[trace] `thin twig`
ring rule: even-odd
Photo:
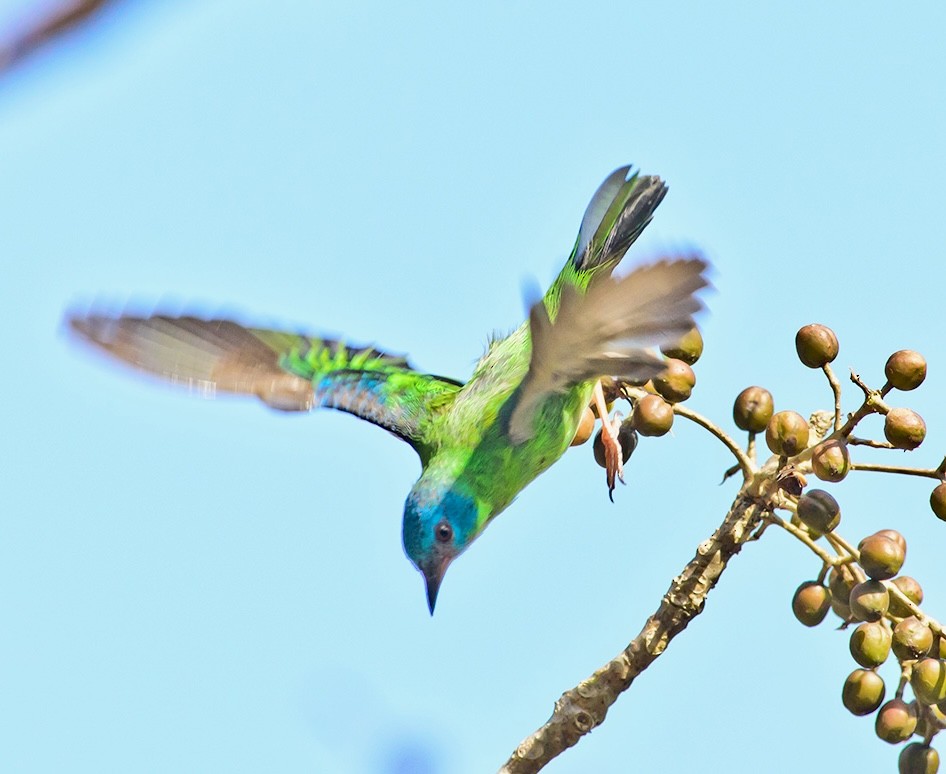
[[[842,425],[841,402],[841,385],[837,377],[827,362],[823,367],[823,371],[827,378],[834,397],[834,430],[838,431]]]
[[[852,436],[847,441],[849,445],[857,445],[883,449],[894,449],[895,447],[887,441],[880,441]]]
[[[868,463],[851,463],[851,471],[864,471],[899,474],[931,478],[939,480],[944,480],[944,465],[946,465],[946,458],[939,467],[932,469],[925,469],[902,466],[888,465]]]

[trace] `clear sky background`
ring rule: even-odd
[[[946,450],[946,342],[943,335],[946,148],[946,15],[941,4],[796,3],[782,14],[757,3],[690,4],[503,2],[478,5],[206,1],[127,4],[0,81],[0,342],[5,360],[0,438],[0,769],[20,772],[317,771],[443,774],[495,770],[524,736],[546,719],[556,698],[619,651],[656,607],[670,582],[723,517],[737,486],[718,482],[731,461],[721,445],[679,419],[671,437],[642,441],[612,506],[589,446],[577,448],[529,487],[451,569],[431,619],[420,578],[402,554],[399,515],[419,465],[409,446],[342,413],[281,416],[250,400],[205,401],[137,379],[69,345],[59,326],[64,309],[99,299],[221,311],[407,351],[421,368],[465,379],[491,331],[508,331],[522,320],[521,282],[551,280],[568,254],[587,200],[606,173],[627,162],[667,178],[671,191],[626,264],[684,246],[700,246],[716,266],[693,407],[731,428],[731,399],[750,383],[771,388],[778,407],[808,412],[831,404],[823,378],[796,362],[795,329],[814,320],[832,325],[841,340],[840,371],[853,367],[877,387],[889,353],[910,346],[928,355],[931,375],[920,391],[891,399],[920,411],[930,425],[927,443],[914,454],[859,454],[860,458],[935,466]],[[840,705],[840,686],[853,665],[844,633],[800,627],[788,611],[795,585],[816,575],[820,564],[801,545],[773,529],[735,560],[703,614],[613,708],[604,725],[546,769],[551,772],[694,771],[895,771],[897,752]],[[930,613],[946,618],[946,528],[926,506],[932,482],[863,473],[835,487],[848,539],[896,525],[910,541],[906,570],[925,585]],[[27,3],[0,2],[5,19]],[[892,694],[897,670],[883,669]]]

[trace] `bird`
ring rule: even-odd
[[[402,539],[405,553],[424,578],[428,608],[432,616],[447,568],[517,496],[519,492],[563,455],[575,437],[583,413],[594,406],[602,423],[609,492],[623,475],[618,416],[609,418],[601,379],[642,384],[665,368],[665,361],[653,348],[675,342],[695,326],[695,315],[704,307],[698,293],[707,286],[708,261],[697,251],[660,257],[619,277],[611,274],[651,219],[668,190],[661,178],[624,166],[607,176],[587,205],[570,257],[546,293],[531,304],[526,322],[505,337],[494,336],[465,382],[415,369],[405,357],[336,339],[245,325],[235,320],[191,315],[120,313],[93,308],[66,313],[66,329],[77,339],[135,368],[210,398],[222,392],[254,396],[273,409],[291,413],[331,407],[375,424],[407,442],[419,455],[422,471],[403,504]]]

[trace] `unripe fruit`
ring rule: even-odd
[[[803,327],[796,334],[795,341],[796,351],[802,363],[810,368],[821,368],[828,363],[832,362],[837,356],[839,349],[837,337],[831,329],[823,325],[817,324],[811,324]]]
[[[662,436],[669,431],[673,423],[673,409],[660,395],[647,395],[636,402],[632,415],[633,425],[640,434],[646,436]]]
[[[901,699],[896,698],[889,701],[880,708],[875,723],[875,730],[878,737],[891,744],[897,744],[906,740],[913,734],[917,723],[916,705],[908,704]]]
[[[857,620],[871,622],[880,620],[888,610],[889,602],[889,595],[885,586],[881,581],[869,580],[859,584],[852,589],[849,602],[852,614]]]
[[[814,449],[812,455],[812,469],[816,476],[823,481],[832,482],[839,482],[845,478],[850,469],[850,459],[847,444],[838,440],[830,440],[818,444]]]
[[[889,628],[880,621],[869,623],[863,623],[856,627],[851,636],[849,646],[852,657],[861,667],[872,668],[884,663],[888,657],[891,645],[891,634]]]
[[[933,704],[946,701],[946,662],[937,658],[928,657],[920,660],[913,667],[911,678],[911,686],[917,699],[926,704]]]
[[[773,454],[791,456],[798,453],[807,447],[809,436],[809,427],[807,421],[797,412],[788,410],[779,412],[773,415],[766,426],[766,443]]]
[[[892,540],[897,543],[905,554],[907,549],[907,544],[905,538],[899,531],[891,529],[882,529],[873,534],[884,536]]]
[[[913,578],[909,576],[897,576],[892,582],[902,593],[916,605],[922,604],[923,599],[923,590],[919,583]],[[894,615],[898,617],[904,617],[912,615],[912,611],[899,601],[896,595],[890,593],[890,604],[889,611]]]
[[[680,359],[668,359],[664,371],[654,378],[652,382],[655,391],[671,403],[682,402],[689,398],[696,383],[696,376],[691,367]]]
[[[824,490],[815,489],[808,492],[800,497],[797,504],[796,512],[799,519],[807,527],[814,537],[818,537],[835,529],[840,523],[840,509],[838,503],[832,495]]]
[[[679,340],[674,344],[666,346],[661,348],[661,352],[667,357],[680,360],[690,365],[694,364],[700,357],[703,351],[703,340],[700,332],[698,328],[694,327]]]
[[[899,774],[937,774],[939,767],[939,756],[936,750],[920,742],[915,742],[906,746],[900,754],[898,761]]]
[[[905,552],[898,543],[884,535],[874,534],[863,539],[859,544],[860,558],[859,563],[869,577],[876,580],[883,580],[892,578],[897,575],[902,566],[905,559]]]
[[[899,661],[914,660],[926,656],[932,647],[934,638],[932,632],[928,626],[915,617],[910,616],[899,622],[894,628],[892,636],[892,648]]]
[[[885,686],[881,677],[875,672],[858,668],[847,677],[842,688],[842,703],[854,715],[862,716],[871,713],[879,707],[885,697]]]
[[[946,521],[946,481],[935,487],[930,496],[930,506],[936,516],[940,519]]]
[[[570,445],[575,446],[581,445],[588,441],[594,431],[595,423],[595,418],[593,413],[589,407],[585,407],[582,413],[576,433]]]
[[[792,601],[792,609],[795,616],[805,626],[812,627],[822,622],[830,608],[831,597],[828,589],[815,581],[806,581],[797,588]]]
[[[891,355],[885,365],[885,374],[890,385],[898,390],[907,391],[915,389],[923,383],[927,372],[927,364],[922,355],[912,350],[901,350]]]
[[[745,389],[738,395],[734,403],[733,412],[733,418],[736,425],[740,430],[756,433],[764,431],[773,414],[774,408],[774,403],[771,393],[765,389],[757,386],[753,386]]]
[[[890,410],[886,416],[884,426],[884,433],[886,438],[895,448],[909,450],[917,448],[925,439],[926,431],[925,422],[919,414],[907,408],[895,408]]]

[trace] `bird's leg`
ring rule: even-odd
[[[621,421],[620,417],[609,418],[607,404],[605,399],[601,381],[599,380],[595,385],[593,392],[593,401],[599,417],[602,422],[602,442],[605,453],[607,483],[609,490],[609,498],[615,487],[616,478],[624,484],[623,473],[623,458],[621,446],[617,436]]]

